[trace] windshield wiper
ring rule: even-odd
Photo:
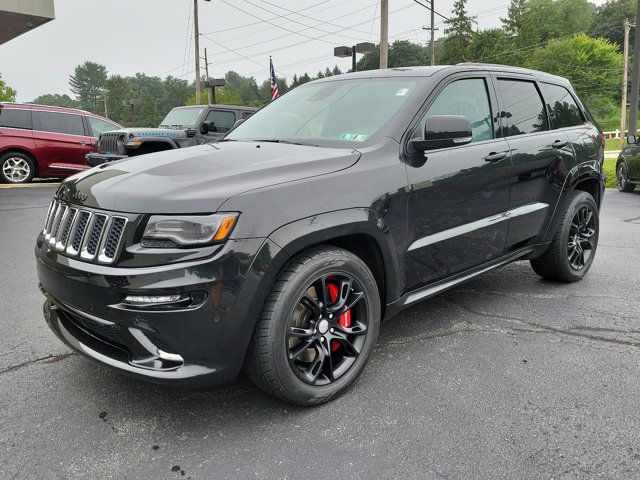
[[[271,139],[253,139],[250,141],[259,142],[278,143],[295,145],[312,146],[316,146],[308,143],[295,142],[287,140],[273,138]]]

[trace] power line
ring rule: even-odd
[[[209,34],[216,34],[239,29],[252,26],[257,25],[264,23],[264,20],[258,21],[245,24],[213,31],[206,33]],[[279,14],[276,16],[271,18],[270,20],[274,20],[280,18],[285,18],[299,12],[308,10],[329,2],[334,0],[324,0],[314,4],[291,13],[283,14]],[[326,8],[318,11],[319,12],[326,10]]]
[[[424,4],[417,0],[413,0],[415,3],[430,11],[432,10],[431,7],[428,6]],[[451,21],[449,20],[451,19],[441,14],[434,9],[433,12],[440,17],[447,21]]]
[[[260,40],[260,41],[253,43],[236,47],[237,51],[238,50],[244,49],[259,45],[264,45],[264,40]],[[369,9],[371,7],[369,6],[347,13],[330,20],[334,20],[358,13],[363,10]],[[280,39],[289,37],[298,33],[288,33],[283,35],[276,37],[271,38],[270,41],[273,42]],[[223,54],[225,52],[217,52],[211,56],[215,56]],[[342,26],[340,28],[344,30],[350,28]],[[332,34],[336,33],[342,30],[338,30],[335,32],[328,32]]]
[[[311,39],[334,45],[337,43],[325,40],[321,38],[315,38],[300,32],[295,31],[274,23],[269,20],[260,17],[237,6],[230,3],[225,0],[221,0],[221,2],[239,11],[257,19],[281,29],[293,34],[295,34]]]
[[[258,0],[267,4],[286,11],[317,22],[321,24],[331,25],[332,26],[342,28],[342,25],[335,24],[330,21],[322,20],[314,17],[290,10],[286,8],[273,3],[267,0]],[[351,30],[355,32],[365,34],[369,34],[366,31],[349,28]],[[258,8],[262,8],[248,0],[243,0],[247,3],[250,3]],[[315,27],[311,27],[321,31],[323,31]],[[289,21],[295,21],[290,19],[286,19]],[[264,9],[268,12],[270,10]],[[275,13],[274,11],[269,13]],[[354,36],[349,38],[355,38]],[[357,40],[361,40],[358,37]],[[344,15],[340,17],[341,19]]]

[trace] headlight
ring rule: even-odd
[[[141,244],[145,247],[165,248],[178,247],[190,247],[224,242],[229,236],[238,218],[239,213],[221,213],[210,215],[196,215],[174,216],[154,215],[150,217],[144,232]]]

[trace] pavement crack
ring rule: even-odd
[[[72,352],[62,354],[54,355],[49,355],[35,359],[24,362],[16,365],[11,366],[0,371],[0,375],[3,374],[15,371],[27,366],[38,363],[46,363],[46,364],[58,362],[76,354]]]
[[[565,328],[549,325],[540,324],[515,317],[490,313],[467,306],[451,300],[446,300],[467,312],[482,317],[500,320],[510,323],[514,323],[520,325],[525,325],[538,330],[530,333],[550,332],[563,335],[582,338],[594,341],[634,347],[640,347],[640,341],[631,341],[583,333],[583,331],[590,331],[588,327],[584,327],[578,326],[569,328]],[[614,333],[627,334],[630,332],[608,329],[608,333]]]

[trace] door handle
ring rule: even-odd
[[[505,151],[503,152],[493,152],[488,155],[485,157],[485,161],[490,162],[494,162],[492,163],[498,162],[506,158],[509,152]]]
[[[551,146],[556,149],[561,149],[565,147],[568,143],[567,141],[556,140]]]

